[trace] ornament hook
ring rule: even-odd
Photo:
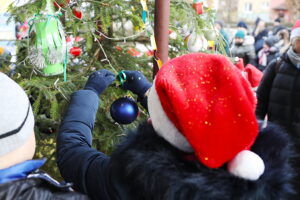
[[[126,74],[124,70],[123,70],[119,72],[118,77],[117,75],[119,82],[120,80],[121,85],[123,85],[125,83],[126,79]]]

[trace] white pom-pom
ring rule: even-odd
[[[254,181],[259,179],[260,176],[264,173],[265,167],[263,160],[256,154],[253,152],[247,150],[243,150],[236,155],[235,158],[228,163],[228,171],[232,174],[241,178]]]

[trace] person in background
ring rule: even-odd
[[[247,41],[245,41],[245,32],[241,30],[240,30],[235,34],[234,43],[231,49],[231,53],[232,57],[238,57],[243,59],[245,65],[250,64],[255,65],[256,56],[255,55],[254,46],[250,44],[247,43]]]
[[[57,139],[57,163],[63,177],[68,181],[74,182],[75,188],[88,195],[93,199],[126,199],[135,200],[146,199],[165,200],[180,199],[184,200],[217,199],[227,200],[238,199],[250,200],[255,199],[285,199],[291,190],[289,184],[292,170],[289,166],[288,160],[290,156],[289,143],[285,133],[279,127],[270,124],[267,128],[259,128],[254,112],[256,100],[248,82],[228,58],[222,55],[198,53],[192,53],[175,58],[164,64],[157,74],[153,86],[139,71],[125,71],[126,79],[121,88],[132,91],[140,101],[146,100],[150,119],[140,123],[137,129],[126,134],[110,156],[98,151],[92,147],[94,123],[99,104],[99,96],[115,80],[115,75],[107,70],[100,70],[91,74],[84,88],[72,94],[69,107],[61,124]]]
[[[229,57],[230,54],[229,47],[229,38],[227,33],[225,32],[224,27],[224,23],[220,21],[216,21],[215,24],[215,28],[221,35],[223,39],[225,46],[224,46],[226,53]]]
[[[254,45],[255,39],[254,41],[254,37],[249,33],[249,30],[247,24],[243,21],[239,21],[241,22],[238,22],[237,27],[237,31],[244,31],[245,35],[244,43],[248,45]]]
[[[55,199],[88,199],[86,196],[72,191],[71,184],[61,184],[52,178],[47,174],[38,170],[45,162],[45,159],[39,160],[32,160],[35,150],[34,117],[29,100],[26,94],[20,86],[3,73],[0,73],[0,199],[24,199],[28,200]]]
[[[239,21],[241,22],[238,22],[237,26],[237,30],[241,30],[245,32],[245,34],[248,34],[248,28],[247,24],[243,21]]]
[[[256,55],[257,55],[259,51],[263,48],[264,41],[265,40],[263,39],[268,37],[268,32],[269,32],[265,25],[265,22],[259,18],[256,21],[254,31],[253,29],[253,34],[255,41],[254,45],[255,49],[255,51]]]
[[[288,51],[279,59],[270,63],[270,64],[266,69],[263,77],[257,92],[257,96],[258,102],[256,110],[256,114],[258,118],[263,120],[267,116],[267,121],[277,123],[286,128],[295,144],[297,156],[300,152],[300,90],[299,92],[300,84],[300,20],[297,20],[294,25],[291,32],[291,44]],[[294,187],[297,192],[294,199],[299,199],[300,193],[300,157],[298,156],[292,160],[293,164],[296,169],[296,178],[294,181]]]
[[[278,48],[274,46],[276,40],[274,37],[270,37],[266,39],[265,39],[263,47],[258,53],[258,69],[262,71],[266,68],[267,65],[271,63],[271,61],[275,60],[276,58],[280,56],[279,50]]]
[[[289,31],[287,29],[283,29],[281,30],[277,33],[276,37],[278,37],[278,41],[275,45],[275,48],[276,46],[279,50],[281,56],[282,55],[287,51],[290,46],[290,42]]]
[[[268,32],[270,33],[274,36],[275,36],[279,33],[278,32],[284,29],[286,29],[286,27],[281,24],[281,18],[276,18],[274,22],[274,25],[272,31]]]

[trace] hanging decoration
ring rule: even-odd
[[[169,29],[169,35],[170,39],[174,39],[173,40],[177,39],[177,33],[174,31]]]
[[[187,47],[188,51],[192,52],[196,52],[203,51],[207,50],[208,45],[208,41],[206,39],[203,34],[198,34],[194,32],[191,33],[191,34],[186,37],[184,41],[185,41],[185,46]]]
[[[72,11],[73,14],[76,18],[81,19],[82,17],[82,13],[79,9],[75,8],[73,8]]]
[[[145,0],[141,0],[141,4],[143,9],[141,16],[142,14],[142,20],[145,25],[147,21],[148,12],[147,1]]]
[[[147,0],[142,0],[140,1],[143,9],[142,14],[142,19],[146,27],[146,31],[150,39],[151,49],[153,52],[154,50],[154,58],[156,61],[160,69],[161,65],[162,67],[162,62],[156,55],[155,57],[155,53],[157,49],[156,40],[155,41],[154,31],[152,27],[148,21],[147,19],[148,17],[148,13]]]
[[[19,26],[17,28],[16,33],[17,31],[16,36],[17,40],[20,40],[25,38],[28,37],[29,26],[27,20],[26,22]]]
[[[77,36],[74,38],[75,42],[80,42],[84,40],[85,39],[79,36]]]
[[[203,14],[203,4],[204,0],[193,0],[193,7],[197,13],[199,15]]]
[[[79,43],[84,40],[82,37],[78,36],[72,37],[74,36],[70,35],[66,37],[67,48],[69,53],[70,54],[75,57],[77,57],[81,55],[82,51],[83,50],[79,47],[77,46],[81,45]]]
[[[133,122],[137,117],[139,113],[138,107],[136,103],[132,98],[128,97],[122,97],[113,102],[113,103],[110,108],[110,112],[111,116],[117,123],[122,124],[129,124]]]
[[[136,49],[131,47],[132,48],[128,48],[127,53],[132,56],[135,57],[143,56],[142,55],[142,53],[137,50]]]
[[[208,43],[208,50],[215,51],[215,44],[214,40],[209,40]]]
[[[62,25],[59,19],[60,13],[55,13],[52,0],[47,0],[46,8],[46,12],[42,14],[35,14],[34,18],[29,21],[29,34],[35,32],[35,36],[31,36],[29,51],[29,59],[34,66],[40,69],[42,69],[43,73],[47,76],[60,74],[64,72],[64,79],[66,80],[67,51],[65,36]]]
[[[138,107],[136,103],[132,98],[128,97],[122,97],[113,102],[110,108],[110,112],[111,116],[117,123],[122,124],[129,124],[133,122],[137,117],[139,115],[139,111]],[[117,79],[120,83],[122,85],[125,83],[126,79],[126,75],[123,70],[117,75]]]
[[[70,54],[76,57],[80,56],[81,54],[81,49],[82,48],[78,47],[75,46],[71,48],[69,52]]]

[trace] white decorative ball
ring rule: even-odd
[[[192,52],[197,52],[207,50],[208,44],[208,43],[204,36],[199,34],[193,33],[188,36],[187,35],[186,41],[186,45],[189,51]]]
[[[172,31],[169,35],[170,39],[171,39],[175,40],[177,37],[177,33],[174,31]]]

